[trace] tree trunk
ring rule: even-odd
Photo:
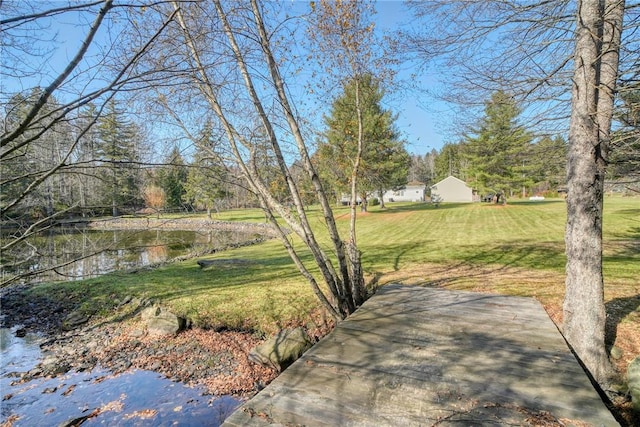
[[[385,209],[386,207],[384,201],[384,189],[380,188],[378,192],[379,193],[379,197],[380,209]]]
[[[361,195],[361,212],[367,212],[368,210],[368,200],[366,192],[363,192]]]
[[[229,146],[246,181],[258,198],[268,220],[273,226],[289,254],[301,273],[308,281],[317,297],[336,320],[342,319],[355,310],[361,303],[359,294],[354,295],[354,287],[363,286],[363,280],[353,280],[352,271],[362,275],[358,257],[353,261],[347,255],[324,190],[311,161],[295,116],[289,103],[284,84],[280,76],[277,62],[272,53],[268,36],[257,1],[251,0],[251,8],[263,56],[281,107],[297,146],[303,165],[313,184],[324,215],[326,227],[334,247],[339,266],[337,272],[331,259],[318,242],[308,220],[300,193],[287,165],[275,131],[254,84],[250,69],[235,38],[235,34],[219,0],[215,0],[213,4],[220,19],[232,53],[244,82],[245,89],[255,108],[255,112],[268,139],[280,173],[286,184],[293,202],[294,213],[275,198],[260,175],[253,159],[245,160],[238,144],[251,148],[250,139],[241,134],[233,127],[219,101],[215,87],[200,59],[199,51],[177,2],[173,2],[178,22],[185,36],[186,44],[196,68],[197,76],[195,80],[212,109],[220,121],[228,140]],[[298,235],[310,251],[329,291],[328,298],[324,293],[326,287],[321,287],[313,275],[305,265],[289,239],[288,233],[275,218],[276,214],[285,221],[289,229]]]
[[[611,378],[612,368],[605,347],[605,327],[604,282],[602,270],[602,230],[603,198],[606,158],[608,152],[614,93],[617,76],[619,47],[624,1],[582,0],[578,5],[574,71],[567,171],[567,219],[565,239],[567,255],[563,329],[565,337],[583,363],[598,383],[605,386]]]

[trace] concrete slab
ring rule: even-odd
[[[388,284],[357,311],[258,394],[226,420],[223,426],[303,425],[308,426],[384,426],[551,425],[555,422],[571,425],[618,426],[617,422],[602,401],[555,326],[539,303],[535,299]]]

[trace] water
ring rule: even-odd
[[[114,376],[105,370],[95,369],[90,372],[71,373],[51,379],[40,378],[16,385],[18,378],[14,373],[26,372],[35,367],[41,355],[40,347],[41,337],[31,333],[22,338],[15,336],[16,327],[10,330],[3,327],[0,332],[0,393],[2,397],[0,413],[0,424],[12,426],[55,426],[74,420],[83,419],[82,425],[129,426],[219,426],[242,402],[230,396],[215,397],[204,395],[202,389],[187,387],[180,383],[171,381],[154,372],[137,370]]]
[[[242,402],[230,396],[214,397],[205,395],[203,389],[191,388],[150,371],[134,370],[115,376],[106,370],[97,368],[89,372],[73,372],[54,378],[37,378],[19,385],[20,373],[28,372],[35,367],[43,356],[40,347],[43,338],[36,334],[16,337],[17,327],[0,329],[0,426],[58,426],[73,420],[79,421],[74,425],[137,426],[219,426]],[[255,234],[216,230],[208,230],[204,232],[164,230],[130,231],[107,231],[72,229],[59,229],[30,240],[30,245],[19,245],[26,253],[2,253],[3,279],[10,275],[36,272],[57,264],[56,270],[28,277],[29,282],[47,280],[72,280],[93,277],[109,272],[159,263],[193,252],[206,252],[255,239]],[[1,237],[4,241],[10,237],[6,234]]]
[[[189,231],[167,230],[113,230],[109,231],[68,228],[52,230],[45,234],[29,239],[28,245],[21,245],[13,252],[7,251],[2,254],[2,278],[6,279],[14,275],[23,275],[49,269],[53,266],[58,266],[54,269],[26,278],[30,282],[53,280],[75,280],[95,277],[108,272],[156,264],[193,252],[204,253],[254,239],[255,234],[224,230]],[[2,237],[3,242],[10,238],[10,233],[5,233]]]

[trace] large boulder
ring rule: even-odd
[[[629,365],[627,371],[627,379],[629,391],[630,395],[631,395],[633,407],[636,411],[640,411],[640,356],[634,359]]]
[[[84,314],[76,311],[71,313],[63,319],[62,324],[62,330],[69,331],[74,329],[81,325],[85,324],[89,321],[89,317]]]
[[[305,331],[301,328],[281,330],[277,335],[267,340],[253,349],[249,354],[249,358],[253,361],[268,367],[272,367],[281,372],[288,367],[313,345]]]
[[[148,333],[154,335],[174,335],[187,327],[187,319],[178,316],[169,311],[157,306],[151,306],[142,311],[141,315],[142,319],[146,326]]]

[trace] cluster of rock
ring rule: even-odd
[[[22,383],[38,377],[52,377],[71,371],[92,370],[98,366],[107,369],[115,374],[134,368],[152,370],[163,374],[168,378],[186,383],[214,383],[210,391],[215,394],[244,393],[261,388],[261,384],[271,380],[277,371],[282,371],[313,344],[302,328],[284,331],[260,344],[260,340],[247,334],[227,332],[236,336],[225,338],[234,345],[230,346],[223,344],[219,348],[203,345],[193,338],[206,334],[189,329],[190,321],[156,304],[152,300],[127,297],[120,301],[114,315],[119,321],[94,321],[82,311],[72,311],[72,306],[48,301],[28,301],[18,292],[14,292],[13,298],[3,298],[3,303],[12,309],[11,318],[23,325],[15,334],[39,331],[49,333],[40,345],[44,356],[36,367],[27,372],[14,373],[17,382]],[[55,313],[45,325],[35,316],[44,312]],[[247,368],[248,359],[268,368]],[[241,346],[247,346],[245,351]]]

